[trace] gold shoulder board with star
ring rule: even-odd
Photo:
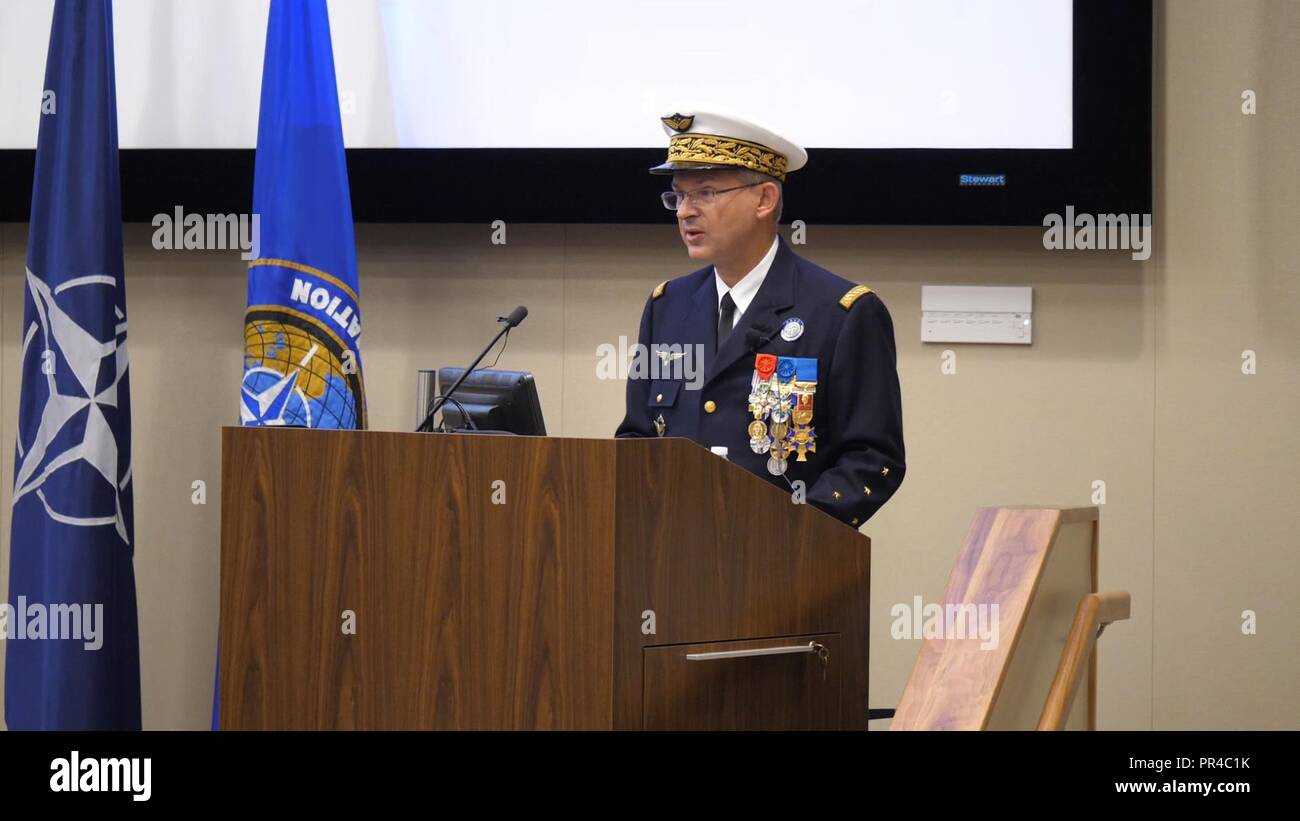
[[[873,292],[870,288],[866,286],[859,285],[852,288],[844,294],[839,301],[842,308],[849,310],[857,299]]]
[[[652,298],[657,299],[663,295],[667,282],[666,280],[655,287],[652,293]]]

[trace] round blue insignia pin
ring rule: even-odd
[[[780,334],[783,340],[790,342],[797,340],[802,334],[804,330],[804,324],[802,320],[797,318],[791,318],[785,321]]]
[[[777,370],[778,379],[782,382],[787,382],[795,377],[796,367],[794,362],[786,358],[780,358]]]

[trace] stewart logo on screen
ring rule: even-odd
[[[959,186],[1006,186],[1006,174],[961,174],[959,177]]]

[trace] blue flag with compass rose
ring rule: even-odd
[[[256,153],[253,206],[258,256],[249,262],[243,375],[239,416],[243,425],[360,429],[367,425],[359,345],[361,326],[357,270],[349,186],[326,0],[272,0],[269,13]]]
[[[5,649],[5,721],[10,730],[138,730],[141,726],[139,639],[133,561],[134,542],[126,313],[111,0],[58,0],[54,7],[41,109],[31,207],[20,356],[22,371],[15,459],[8,596],[0,613],[0,631]]]

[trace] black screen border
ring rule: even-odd
[[[784,222],[853,225],[1041,225],[1045,215],[1073,206],[1078,214],[1150,214],[1152,207],[1152,0],[1075,0],[1073,23],[1073,149],[809,149],[812,160],[787,180]],[[658,149],[348,149],[347,156],[355,222],[541,223],[662,223],[672,221],[657,199],[666,179],[645,173],[665,155]],[[190,213],[242,213],[251,209],[254,152],[250,149],[126,149],[121,151],[123,215],[126,222],[147,222],[180,206]],[[0,221],[25,222],[29,215],[35,150],[4,150],[0,152]],[[960,185],[962,174],[1002,176],[1002,185]]]

